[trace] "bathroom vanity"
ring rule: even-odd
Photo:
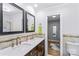
[[[44,56],[45,51],[44,48],[45,48],[44,45],[44,40],[41,42],[28,53],[24,56]]]
[[[44,38],[35,38],[33,39],[26,41],[28,42],[23,42],[17,46],[5,48],[5,49],[0,50],[0,56],[44,56],[45,51],[44,47],[45,49],[44,44]]]
[[[13,3],[0,3],[0,36],[1,34],[0,39],[0,56],[44,56],[45,52],[44,41],[45,40],[43,35],[43,37],[38,37],[38,34],[36,33],[35,32],[35,16],[28,12],[24,10],[24,9]],[[34,33],[32,33],[33,31]]]

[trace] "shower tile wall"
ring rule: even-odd
[[[58,28],[55,30],[57,30],[57,34],[56,39],[60,39],[60,29],[59,31],[60,27],[60,23],[58,21],[54,21],[53,23],[53,21],[49,21],[48,24],[48,38],[50,39],[54,39],[53,36],[53,31],[52,33],[53,29],[52,27],[55,26]]]

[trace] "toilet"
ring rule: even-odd
[[[66,42],[67,47],[67,51],[70,55],[71,56],[79,56],[79,43],[77,42]]]

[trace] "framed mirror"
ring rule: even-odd
[[[27,12],[26,15],[27,13],[26,25],[26,32],[34,32],[35,30],[35,16]]]
[[[0,34],[2,34],[2,4],[0,2]]]
[[[0,5],[2,6],[0,7],[2,10],[0,10],[1,11],[2,11],[2,12],[0,16],[2,16],[2,18],[0,18],[1,22],[1,27],[0,25],[1,29],[0,33],[3,34],[9,34],[16,33],[20,33],[24,32],[24,12],[22,8],[13,3],[4,3]]]

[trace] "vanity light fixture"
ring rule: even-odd
[[[34,7],[38,7],[38,5],[36,4],[34,4]]]

